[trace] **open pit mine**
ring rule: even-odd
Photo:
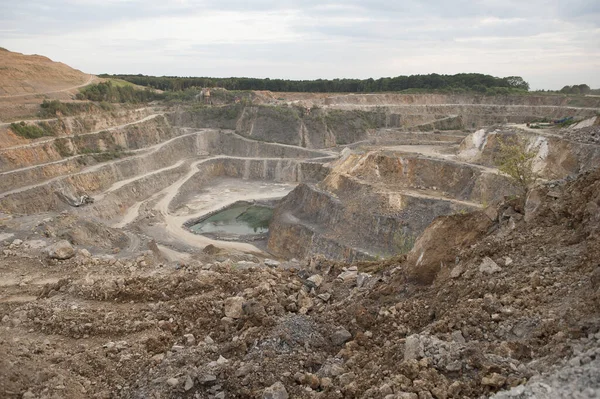
[[[74,98],[81,88],[103,80],[70,69],[70,80],[2,86],[0,93],[0,396],[4,398],[348,398],[424,399],[477,398],[595,398],[600,394],[600,97],[548,95],[488,96],[471,94],[326,94],[247,92],[242,100],[215,88],[211,105],[201,99],[106,105]],[[498,167],[504,141],[513,140],[528,155],[537,180],[527,191]],[[39,110],[40,94],[63,103],[87,104],[77,112],[60,111],[42,118],[30,112]],[[569,127],[531,124],[537,120],[573,119]],[[31,139],[23,131],[50,132]]]

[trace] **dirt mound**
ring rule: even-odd
[[[38,55],[28,55],[7,51],[0,51],[0,96],[11,96],[41,93],[66,89],[84,84],[89,80],[90,76],[59,62],[55,62],[46,57]]]

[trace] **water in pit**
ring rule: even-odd
[[[243,202],[239,202],[229,207],[216,213],[189,228],[197,234],[216,234],[214,233],[239,235],[239,236],[262,234],[268,233],[268,226],[273,214],[273,210],[267,207]]]

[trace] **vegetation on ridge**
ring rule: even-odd
[[[164,95],[148,88],[144,90],[140,90],[128,85],[116,85],[109,81],[96,84],[93,84],[82,88],[76,97],[80,100],[87,100],[112,103],[143,103],[163,99]]]
[[[160,77],[141,75],[99,75],[104,77],[121,79],[142,86],[151,87],[162,90],[179,91],[194,87],[220,87],[229,90],[266,90],[284,92],[380,92],[414,90],[440,90],[471,91],[486,93],[491,90],[496,94],[507,94],[513,91],[529,91],[529,84],[520,77],[516,76],[501,78],[483,74],[473,73],[464,73],[453,75],[441,75],[437,74],[402,76],[373,79],[333,79],[303,80],[265,79],[241,77],[221,78],[199,77],[172,77],[166,76]]]

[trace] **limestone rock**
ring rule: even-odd
[[[366,273],[359,273],[357,276],[357,287],[359,288],[366,284],[371,277],[372,277],[370,274]]]
[[[502,268],[495,262],[490,258],[489,257],[485,257],[479,267],[479,271],[486,274],[493,274],[502,270]]]
[[[344,271],[337,276],[337,279],[343,281],[341,282],[347,283],[345,282],[355,281],[358,275],[358,271],[356,270],[352,270],[352,268],[349,269]]]
[[[230,297],[224,300],[224,312],[227,317],[234,319],[240,319],[243,315],[243,308],[244,298],[240,297]]]
[[[46,250],[49,257],[53,259],[63,260],[71,258],[75,255],[75,250],[69,242],[65,240],[62,240],[50,246]]]
[[[281,263],[275,260],[269,259],[265,259],[264,262],[265,265],[269,267],[273,267],[274,268],[279,266],[280,264]]]
[[[339,328],[332,334],[331,339],[333,344],[337,346],[340,346],[352,339],[352,334],[344,328]]]
[[[166,381],[168,385],[172,387],[176,387],[179,383],[179,381],[178,379],[173,377],[174,378],[170,378]]]
[[[421,359],[424,355],[424,349],[419,336],[415,334],[410,336],[406,338],[405,345],[404,356],[404,360]]]
[[[493,374],[486,376],[483,377],[481,382],[483,386],[484,385],[498,388],[502,387],[505,383],[507,378],[497,373],[493,373]]]
[[[323,282],[324,278],[320,275],[316,274],[306,279],[309,281],[313,283],[317,288],[320,287]]]
[[[285,387],[281,382],[276,382],[276,383],[265,389],[263,395],[263,399],[287,399],[290,397],[289,396]]]

